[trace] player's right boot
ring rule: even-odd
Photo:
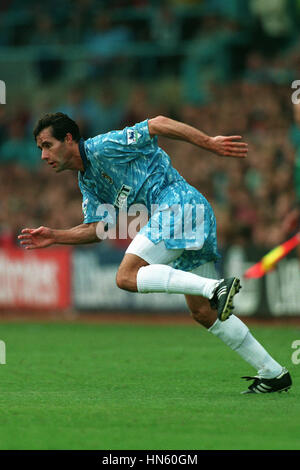
[[[218,317],[220,321],[225,321],[232,313],[233,307],[234,309],[233,302],[234,295],[238,293],[241,288],[240,281],[237,277],[231,277],[233,278],[224,279],[217,287],[214,292],[213,298],[210,301],[212,308],[216,309],[218,313]]]

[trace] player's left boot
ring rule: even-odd
[[[274,378],[270,379],[263,378],[258,376],[251,377],[247,376],[241,377],[247,380],[255,380],[249,387],[246,391],[241,392],[242,394],[257,393],[268,393],[277,392],[288,391],[292,384],[292,380],[290,375],[287,369],[283,367],[283,370],[280,375]]]
[[[217,309],[219,321],[225,321],[232,313],[233,307],[233,301],[234,295],[238,293],[241,288],[239,279],[235,277],[231,278],[225,279],[217,286],[212,299],[210,299],[210,303],[212,308]]]

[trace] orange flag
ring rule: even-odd
[[[268,253],[257,263],[249,268],[244,274],[244,278],[260,278],[275,267],[276,263],[284,257],[300,243],[300,232],[299,232],[291,238],[285,242],[278,246],[273,249]]]

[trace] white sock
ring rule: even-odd
[[[200,295],[210,299],[213,297],[214,290],[221,281],[219,280],[205,278],[189,272],[178,270],[166,265],[154,264],[139,268],[137,275],[137,286],[138,292],[143,293],[157,292],[185,294],[196,295]]]
[[[273,378],[278,376],[282,371],[282,366],[273,359],[270,355],[264,348],[253,336],[249,331],[246,336],[243,342],[237,350],[235,351],[257,370],[259,376],[266,378]]]
[[[273,378],[278,376],[282,370],[282,366],[275,361],[262,346],[253,336],[246,325],[237,317],[235,315],[231,315],[226,321],[222,322],[218,319],[209,329],[209,331],[219,338],[233,350],[234,350],[247,362],[257,370],[259,376],[266,378]]]

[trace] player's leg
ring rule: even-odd
[[[233,350],[237,352],[241,357],[258,371],[259,379],[255,378],[254,382],[249,388],[247,392],[256,393],[265,393],[262,391],[276,391],[289,388],[291,384],[290,374],[279,364],[275,361],[251,334],[247,326],[236,316],[232,315],[224,322],[217,319],[217,311],[213,309],[208,299],[200,295],[186,295],[187,303],[194,319],[201,324]],[[180,250],[166,250],[163,244],[155,246],[152,242],[148,243],[140,237],[127,251],[118,271],[117,278],[117,284],[121,288],[135,292],[139,291],[139,275],[141,271],[154,266],[156,271],[147,270],[147,278],[149,274],[149,283],[147,287],[147,292],[169,292],[173,288],[178,291],[180,286],[169,284],[172,271],[168,271],[165,278],[161,274],[165,268],[174,269],[162,264],[149,265],[149,262],[170,262],[180,255]],[[190,274],[198,278],[205,286],[205,280],[210,281],[217,280],[214,263],[208,263],[190,273],[186,273],[177,269],[181,273],[178,279],[182,283],[182,274]]]
[[[216,305],[219,318],[223,321],[229,317],[233,308],[233,297],[239,291],[240,285],[239,279],[235,278],[220,280],[206,278],[189,272],[189,266],[198,266],[202,256],[206,259],[216,259],[218,255],[216,243],[216,226],[215,217],[211,207],[205,199],[196,189],[183,185],[178,187],[175,185],[170,193],[165,195],[166,202],[155,210],[148,222],[136,236],[129,246],[117,275],[117,285],[122,289],[144,293],[152,293],[156,292],[185,294],[202,296],[210,300]],[[176,269],[168,265],[176,260]],[[141,264],[141,259],[146,261],[148,265]],[[190,252],[193,260],[191,265]],[[128,257],[135,254],[136,258]],[[153,244],[153,239],[159,241]]]
[[[202,296],[185,295],[187,305],[194,320],[199,323],[203,326],[208,329],[214,324],[217,318],[217,311],[211,307],[209,300]]]
[[[131,253],[126,253],[119,267],[116,278],[116,282],[118,287],[125,290],[133,292],[137,292],[137,274],[140,268],[150,264],[141,257]]]
[[[181,255],[183,250],[166,250],[164,243],[161,243],[156,245],[143,235],[137,234],[127,249],[123,259],[119,267],[116,278],[116,282],[119,288],[134,292],[139,292],[137,278],[141,268],[147,267],[151,264],[162,266],[171,262]],[[162,271],[167,266],[163,266],[161,270]]]
[[[173,268],[167,265],[182,255],[183,249],[170,250],[165,247],[164,242],[155,244],[146,237],[142,235],[138,234],[134,239],[126,251],[124,258],[119,268],[116,280],[118,287],[130,291],[144,293],[158,292],[167,293],[173,293],[197,295],[202,295],[207,298],[212,298],[221,281],[214,279],[203,278],[195,274]]]
[[[216,336],[220,339],[233,350],[234,350],[245,360],[255,368],[260,376],[266,378],[272,378],[278,376],[282,371],[282,366],[276,362],[258,342],[253,336],[245,323],[240,320],[237,316],[231,315],[224,323],[218,319],[215,311],[211,309],[209,302],[205,298],[196,296],[186,296],[187,304],[191,312],[192,317],[199,323],[208,329],[208,331]]]
[[[217,317],[216,311],[212,308],[210,302],[206,299],[200,296],[192,296],[186,295],[186,300],[192,316],[196,321],[208,329],[208,331],[220,339],[228,346],[235,351],[247,362],[256,369],[260,378],[267,379],[265,384],[268,388],[268,380],[276,378],[284,372],[284,383],[289,382],[290,378],[286,376],[286,371],[278,362],[274,360],[261,344],[254,338],[246,324],[233,314],[224,322],[220,321]],[[214,268],[213,263],[208,263],[192,271],[203,276],[207,275],[211,278],[218,276],[214,272]],[[255,393],[263,393],[263,384],[262,389]],[[265,388],[266,391],[277,391]]]
[[[138,234],[134,239],[128,248],[118,271],[116,281],[119,288],[130,291],[142,293],[171,293],[195,295],[200,295],[210,300],[216,307],[218,316],[222,322],[231,315],[233,307],[233,298],[240,288],[240,283],[238,278],[231,278],[223,280],[211,279],[207,277],[202,277],[193,273],[173,268],[167,265],[182,255],[184,249],[167,249],[163,241],[155,244],[143,235]]]

